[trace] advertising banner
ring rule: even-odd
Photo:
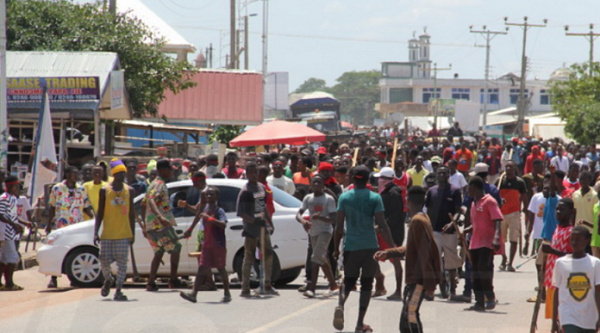
[[[111,109],[116,109],[124,107],[124,90],[125,86],[124,81],[124,70],[116,70],[111,72]]]
[[[99,77],[13,77],[7,79],[7,98],[8,102],[42,102],[43,87],[47,88],[49,101],[87,101],[100,99]]]

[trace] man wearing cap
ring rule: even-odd
[[[424,186],[422,186],[426,189],[431,188],[431,187],[436,185],[437,181],[437,177],[436,173],[438,168],[442,163],[442,161],[441,157],[437,156],[433,156],[431,159],[431,166],[433,171],[427,174],[424,179]]]
[[[157,161],[159,159],[165,159],[169,158],[167,156],[168,151],[167,147],[162,146],[157,148],[157,152],[158,156],[156,157]]]
[[[344,305],[350,293],[354,288],[359,277],[361,284],[358,319],[356,324],[355,331],[362,332],[372,331],[369,326],[363,322],[370,300],[374,277],[377,270],[377,264],[373,257],[378,248],[377,238],[375,230],[375,224],[379,229],[383,239],[390,247],[396,247],[385,219],[383,201],[379,195],[367,189],[370,173],[369,169],[362,165],[355,168],[353,176],[355,188],[341,195],[338,202],[334,240],[335,248],[334,257],[339,257],[341,240],[344,235],[344,292],[341,297],[340,304],[335,310],[333,324],[336,329],[341,330],[344,326]]]
[[[126,184],[124,182],[127,169],[121,160],[113,159],[110,164],[113,182],[100,189],[98,208],[95,222],[94,243],[97,247],[100,242],[100,260],[104,279],[104,283],[101,292],[101,297],[106,297],[112,284],[111,267],[112,262],[116,261],[118,269],[116,280],[116,289],[113,300],[126,302],[127,298],[121,291],[126,275],[129,250],[129,245],[134,243],[135,235],[135,219],[133,205],[133,199],[134,189]],[[103,225],[102,236],[99,236],[99,229]]]
[[[377,168],[380,169],[382,168],[390,165],[390,163],[386,160],[387,156],[387,152],[385,149],[381,149],[377,151],[377,159],[378,157],[377,164]]]
[[[291,179],[284,176],[285,167],[285,163],[283,159],[279,158],[272,163],[272,170],[273,170],[272,174],[267,177],[267,181],[270,186],[276,187],[282,190],[291,195],[295,194],[295,187],[294,183]]]
[[[158,175],[150,185],[144,199],[145,211],[145,229],[151,246],[154,252],[154,256],[151,265],[146,291],[157,291],[158,288],[155,282],[156,275],[163,256],[165,252],[170,253],[170,275],[169,288],[179,287],[181,284],[177,277],[181,246],[174,229],[176,225],[175,218],[171,210],[169,193],[166,184],[166,180],[171,178],[173,172],[169,160],[159,160],[156,165]]]
[[[405,229],[404,225],[406,216],[405,211],[403,193],[401,188],[394,183],[394,178],[395,174],[393,169],[389,167],[383,167],[379,173],[375,175],[378,179],[378,190],[381,196],[384,206],[384,214],[386,222],[390,230],[392,238],[396,246],[400,246],[404,243]],[[399,260],[391,260],[395,270],[396,288],[395,292],[386,298],[389,300],[394,300],[398,301],[402,300],[402,285],[403,271]],[[376,290],[386,289],[383,286],[383,274],[379,269],[377,279]],[[386,245],[378,234],[380,250],[385,250],[390,246]],[[382,288],[377,288],[379,284]]]
[[[324,180],[324,186],[328,189],[334,194],[334,198],[337,199],[342,193],[342,188],[338,183],[334,176],[334,170],[333,165],[327,162],[321,162],[318,169],[318,173]]]

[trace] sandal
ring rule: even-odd
[[[384,296],[387,292],[387,290],[386,289],[382,289],[380,290],[376,290],[376,291],[372,293],[371,297],[375,297]]]
[[[221,300],[222,303],[227,303],[231,302],[232,298],[231,295],[226,295],[222,297]]]
[[[24,288],[18,285],[14,284],[13,285],[9,287],[5,285],[4,285],[2,290],[5,291],[20,291],[24,289]]]
[[[365,324],[363,324],[362,328],[358,328],[358,326],[355,330],[355,333],[362,333],[373,332],[373,330],[369,325]]]
[[[505,271],[507,266],[506,263],[502,263],[499,267],[500,272],[501,271]]]
[[[158,291],[158,288],[155,282],[148,282],[146,286],[146,291],[147,291],[151,292]]]
[[[393,294],[389,296],[388,295],[387,300],[394,301],[402,301],[403,299],[401,294]]]
[[[196,297],[192,294],[190,293],[180,292],[180,297],[190,302],[194,303],[198,302],[197,301]]]
[[[337,306],[335,309],[334,316],[333,325],[335,329],[339,330],[343,330],[344,326],[344,308],[341,306]]]
[[[116,301],[126,301],[128,300],[127,296],[124,295],[121,291],[117,291],[114,296],[113,300]]]

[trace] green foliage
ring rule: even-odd
[[[554,111],[556,111],[561,120],[565,121],[565,132],[581,144],[592,144],[597,143],[600,136],[600,64],[594,63],[591,68],[591,76],[590,71],[589,63],[584,64],[575,64],[570,67],[572,71],[568,80],[562,81],[555,81],[551,83],[550,94]]]
[[[164,97],[163,93],[166,88],[176,92],[194,86],[188,78],[185,72],[193,67],[189,63],[176,61],[160,52],[165,40],[151,32],[141,21],[129,17],[124,14],[117,14],[115,18],[107,12],[102,11],[99,4],[77,4],[64,0],[45,1],[37,0],[7,0],[7,49],[15,51],[95,51],[114,52],[118,54],[121,66],[125,71],[125,82],[134,116],[141,117],[145,115],[156,116],[159,105]]]
[[[229,149],[229,142],[241,134],[242,127],[234,125],[219,125],[218,127],[214,128],[212,133],[209,136],[209,143],[217,142],[226,144]]]
[[[336,80],[337,84],[331,88],[331,93],[340,101],[342,114],[349,115],[358,123],[369,125],[375,116],[373,109],[374,105],[380,101],[380,90],[379,86],[380,72],[375,70],[370,71],[350,72],[345,72]]]
[[[308,93],[316,91],[320,91],[329,92],[330,90],[331,89],[326,86],[326,81],[321,79],[313,78],[309,78],[297,88],[294,92],[295,93]]]

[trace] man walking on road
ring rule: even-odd
[[[18,291],[24,288],[14,283],[13,278],[13,274],[20,259],[18,249],[15,242],[19,234],[23,234],[23,228],[20,223],[17,213],[17,200],[20,190],[20,183],[15,176],[10,176],[5,179],[6,187],[6,191],[0,195],[0,276],[4,276],[6,284],[0,287],[0,291]],[[26,220],[21,223],[27,224]]]
[[[94,239],[94,245],[100,244],[100,260],[104,279],[104,283],[101,292],[102,297],[108,296],[112,282],[110,263],[116,261],[118,269],[116,283],[115,301],[126,301],[127,297],[121,291],[126,275],[129,250],[129,245],[134,243],[135,227],[135,219],[133,205],[133,198],[136,190],[124,183],[127,170],[122,161],[115,159],[110,163],[113,182],[100,189],[99,196],[98,210],[96,216]],[[102,236],[98,234],[102,223],[103,227]]]
[[[149,242],[154,252],[154,256],[151,265],[148,283],[146,287],[146,291],[157,291],[158,288],[155,282],[156,275],[163,256],[165,252],[170,253],[170,276],[169,287],[174,288],[179,287],[181,283],[177,276],[180,254],[182,246],[177,237],[174,227],[176,224],[175,218],[171,210],[169,194],[166,183],[172,176],[172,170],[170,162],[167,159],[158,161],[156,167],[159,175],[153,180],[148,189],[145,196],[144,201],[146,208],[146,215],[145,228]]]
[[[391,247],[395,247],[388,225],[385,221],[383,201],[379,195],[367,189],[370,172],[366,166],[359,166],[355,168],[353,176],[355,188],[342,194],[339,199],[337,212],[334,243],[335,247],[334,258],[339,257],[339,247],[343,234],[345,221],[344,256],[344,292],[340,304],[335,310],[333,324],[336,329],[342,330],[344,326],[344,305],[350,293],[354,288],[359,277],[361,284],[358,319],[355,330],[357,332],[372,332],[371,327],[363,322],[370,301],[374,278],[377,268],[377,263],[373,257],[377,250],[378,246],[374,222],[380,228],[383,239]]]

